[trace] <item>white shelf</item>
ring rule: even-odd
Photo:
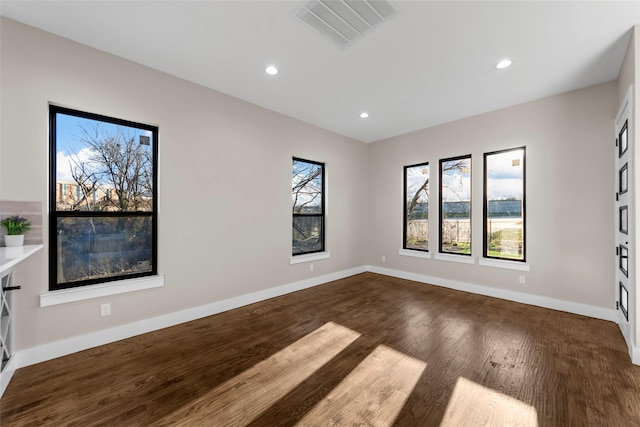
[[[4,275],[4,273],[39,250],[43,248],[42,244],[38,245],[28,245],[17,247],[0,247],[0,276]]]

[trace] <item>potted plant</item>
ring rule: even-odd
[[[31,229],[31,225],[27,219],[18,215],[8,217],[1,221],[0,220],[0,225],[6,228],[7,234],[5,237],[5,246],[9,247],[12,246],[22,246],[24,242],[24,232],[25,232]]]

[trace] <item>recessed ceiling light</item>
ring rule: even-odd
[[[279,71],[278,70],[275,66],[271,65],[265,68],[265,72],[270,75],[274,75],[278,74]]]
[[[512,61],[508,59],[503,59],[495,65],[495,68],[499,69],[503,69],[507,68],[512,65]]]
[[[361,118],[365,119],[369,117],[369,114],[367,112],[363,112],[360,114],[360,118]]]

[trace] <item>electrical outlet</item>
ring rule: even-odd
[[[309,269],[310,272],[313,272],[314,270],[314,265],[312,264],[310,264]]]
[[[519,277],[519,284],[525,284],[525,276],[521,275]]]
[[[107,304],[102,304],[100,307],[100,312],[101,316],[107,316],[111,314],[111,310],[110,303],[105,303]]]
[[[386,262],[386,257],[383,255],[381,258],[382,263],[383,262]]]

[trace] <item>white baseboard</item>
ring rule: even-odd
[[[12,363],[13,359],[7,364],[7,365],[2,373],[0,373],[0,396],[1,398],[9,383],[14,373],[16,368],[14,368]]]
[[[632,363],[636,365],[640,365],[640,348],[636,347],[631,347],[630,350],[630,355]]]
[[[20,368],[95,347],[212,315],[290,293],[362,273],[367,271],[439,286],[488,296],[582,315],[610,321],[614,321],[615,311],[599,307],[507,290],[494,288],[425,275],[384,268],[376,266],[362,266],[308,279],[184,310],[115,327],[57,341],[22,350],[17,351],[0,379],[0,398],[15,371]],[[640,349],[633,349],[632,360],[634,364],[640,364]]]
[[[448,288],[502,299],[581,315],[609,321],[615,321],[615,310],[562,300],[509,290],[501,289],[425,275],[397,270],[389,269],[376,266],[367,266],[367,271],[414,281]]]

